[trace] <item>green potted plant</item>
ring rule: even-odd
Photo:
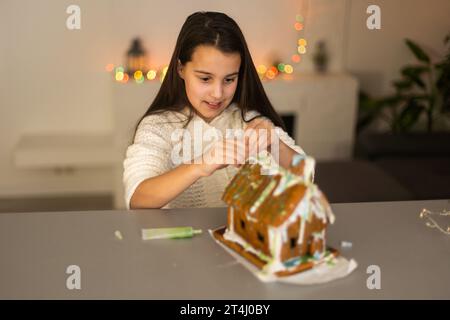
[[[417,60],[417,64],[404,66],[401,70],[401,78],[393,82],[395,90],[394,94],[378,99],[372,98],[364,92],[360,92],[359,101],[359,111],[357,127],[358,143],[359,149],[365,149],[365,153],[413,153],[430,152],[430,145],[435,145],[436,153],[440,146],[436,141],[442,141],[442,146],[450,150],[450,90],[450,49],[442,60],[437,62],[432,62],[430,57],[418,44],[406,38],[405,42]],[[377,119],[387,122],[390,131],[382,133],[368,133],[363,131]],[[450,42],[450,34],[444,40],[444,44],[448,46]]]

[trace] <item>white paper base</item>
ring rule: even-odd
[[[325,283],[348,276],[352,272],[357,268],[357,262],[353,259],[348,260],[341,256],[336,257],[334,265],[330,265],[325,262],[320,264],[309,270],[288,276],[280,277],[273,274],[266,274],[233,250],[227,247],[226,245],[214,238],[213,234],[214,230],[208,230],[213,239],[240,263],[249,270],[260,280],[264,282],[273,282],[277,281],[287,283],[302,285],[308,285]]]

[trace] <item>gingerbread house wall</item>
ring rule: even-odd
[[[267,226],[260,222],[248,220],[245,210],[233,209],[232,211],[230,207],[228,209],[228,226],[233,225],[232,227],[234,231],[256,249],[262,251],[265,255],[270,255],[269,244],[268,230]]]
[[[325,239],[314,239],[313,233],[324,231],[326,225],[313,214],[310,221],[305,221],[305,227],[301,243],[298,242],[300,234],[300,227],[301,217],[299,217],[292,223],[287,226],[287,238],[285,242],[283,242],[281,252],[281,261],[286,261],[293,258],[309,255],[313,256],[315,252],[323,253],[325,249]]]
[[[281,255],[281,261],[286,261],[290,259],[309,255],[313,256],[316,251],[322,254],[325,250],[325,238],[321,239],[315,239],[312,233],[325,231],[326,225],[312,213],[310,221],[305,221],[305,229],[303,235],[303,239],[301,243],[297,242],[300,235],[300,217],[287,226],[287,240],[282,244]],[[228,207],[228,228],[232,225],[232,229],[240,236],[256,249],[262,251],[265,255],[270,255],[270,249],[268,233],[268,226],[260,222],[249,220],[245,211]]]

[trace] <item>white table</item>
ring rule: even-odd
[[[350,276],[330,283],[306,287],[277,283],[263,283],[241,265],[234,263],[234,259],[212,240],[206,230],[226,224],[225,208],[199,209],[120,211],[65,212],[57,213],[22,213],[0,214],[0,298],[61,298],[65,299],[94,298],[196,299],[419,299],[450,299],[450,237],[425,226],[425,221],[419,218],[419,213],[423,207],[436,211],[450,208],[450,200],[339,204],[331,205],[337,217],[336,223],[328,229],[328,244],[341,250],[343,255],[356,260],[360,266]],[[192,226],[202,229],[204,233],[191,239],[141,241],[141,228],[170,226]],[[81,269],[81,290],[67,290],[66,285],[67,276],[66,270],[69,265],[78,265]],[[369,275],[366,271],[370,265],[378,265],[381,271],[381,289],[368,290],[366,282]],[[340,248],[341,241],[350,241],[353,245],[351,249]],[[121,231],[124,240],[117,239],[113,233],[117,230]]]

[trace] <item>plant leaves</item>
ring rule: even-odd
[[[410,99],[396,120],[396,128],[400,131],[405,132],[410,130],[417,121],[422,113],[425,109],[425,107],[417,102],[415,99]]]
[[[425,72],[429,72],[429,67],[421,66],[407,66],[401,69],[401,71],[402,75],[407,79],[404,81],[410,81],[416,84],[421,88],[425,88],[425,84],[421,78],[421,75]]]
[[[428,63],[430,63],[430,59],[428,55],[414,42],[412,40],[406,39],[405,41],[407,45],[413,53],[418,60]]]
[[[409,79],[404,79],[406,80],[401,80],[393,81],[393,84],[394,86],[397,90],[398,91],[406,90],[411,88],[414,82]]]

